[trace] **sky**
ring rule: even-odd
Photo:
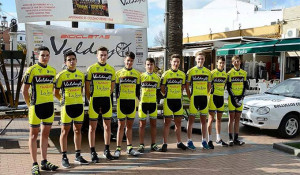
[[[155,36],[161,31],[164,31],[164,22],[165,4],[165,0],[148,0],[148,11],[149,27],[147,31],[148,39],[148,47],[152,47],[155,46],[154,41]],[[259,3],[263,6],[261,7],[268,10],[275,9],[279,9],[291,7],[300,5],[300,0],[242,0],[245,1],[249,1]],[[8,22],[13,18],[17,19],[17,15],[16,8],[14,0],[0,0],[2,4],[1,9],[1,15],[7,16]],[[199,9],[203,7],[214,0],[183,0],[183,10],[192,9]],[[104,28],[104,23],[79,22],[79,28]],[[71,28],[71,22],[51,22],[51,25],[63,25]],[[116,24],[114,28],[137,28],[136,26],[132,26]],[[24,24],[19,24],[19,30],[25,30]]]

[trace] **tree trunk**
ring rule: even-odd
[[[182,51],[183,47],[182,43],[183,37],[183,0],[169,0],[169,34],[168,38],[169,42],[169,48],[168,46],[169,52],[169,56],[171,56],[173,54],[178,54],[182,56]],[[181,57],[181,64],[180,68],[182,71],[183,65],[183,60]]]

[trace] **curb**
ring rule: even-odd
[[[287,153],[292,154],[296,156],[300,157],[300,149],[295,148],[285,144],[288,143],[299,143],[299,141],[294,141],[292,142],[287,142],[277,143],[273,143],[273,149],[276,149]]]

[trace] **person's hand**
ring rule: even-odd
[[[243,102],[243,98],[245,98],[241,95],[242,96],[233,96],[232,99],[232,104],[237,108],[241,106]]]

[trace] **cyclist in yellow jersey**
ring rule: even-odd
[[[208,141],[208,146],[213,149],[214,147],[212,140],[212,124],[214,119],[215,113],[217,113],[217,117],[215,125],[216,125],[216,137],[217,135],[216,143],[219,145],[224,146],[228,146],[228,144],[222,140],[220,136],[221,128],[221,120],[224,110],[224,91],[226,83],[227,78],[227,74],[224,70],[225,62],[225,58],[223,57],[218,57],[217,60],[217,68],[212,71],[211,74],[211,79],[212,81],[209,104],[209,109],[208,130],[208,137],[209,143]]]
[[[229,140],[229,144],[230,146],[237,145],[242,145],[245,143],[244,142],[238,139],[239,128],[240,116],[242,112],[243,106],[243,99],[244,97],[247,84],[247,72],[246,72],[240,68],[241,63],[241,59],[237,56],[232,57],[232,63],[234,67],[226,74],[228,74],[227,83],[227,89],[229,94],[228,103],[229,117],[228,126]],[[233,133],[234,131],[234,135],[233,137]]]
[[[118,126],[117,139],[117,147],[114,155],[117,159],[121,153],[121,147],[122,139],[124,134],[125,122],[126,120],[126,125],[127,147],[127,154],[135,156],[139,155],[140,153],[134,150],[132,146],[132,128],[136,112],[136,97],[140,98],[140,73],[136,70],[132,68],[134,61],[136,55],[132,52],[127,52],[124,60],[125,66],[124,68],[116,72],[116,87],[117,109]]]
[[[107,64],[108,54],[108,49],[105,47],[100,47],[97,51],[97,56],[98,62],[90,66],[87,71],[86,81],[85,88],[86,96],[90,103],[89,108],[89,143],[91,152],[91,156],[92,162],[97,163],[99,162],[99,159],[95,149],[95,136],[97,125],[98,120],[102,115],[104,130],[104,140],[105,144],[104,155],[108,160],[112,160],[115,158],[111,154],[109,149],[111,132],[112,103],[111,95],[113,91],[115,83],[115,71],[113,67]]]
[[[144,139],[146,123],[147,116],[148,114],[150,119],[151,135],[151,151],[158,151],[159,149],[156,143],[156,130],[157,108],[157,93],[160,93],[160,77],[159,77],[153,72],[154,70],[155,60],[152,58],[147,58],[145,62],[145,66],[146,70],[147,71],[142,74],[141,75],[141,90],[142,88],[141,98],[138,110],[140,122],[139,129],[139,136],[140,144],[137,151],[141,152],[142,154],[144,151]]]
[[[195,118],[196,117],[198,112],[200,112],[200,115],[199,115],[201,122],[202,139],[202,143],[203,149],[209,149],[206,139],[207,133],[206,117],[208,112],[208,93],[210,89],[211,83],[211,75],[210,70],[204,67],[205,57],[204,53],[198,52],[197,52],[195,56],[195,60],[197,64],[197,65],[189,70],[188,69],[187,76],[186,91],[188,96],[190,100],[190,106],[189,108],[190,112],[189,119],[187,125],[187,134],[188,138],[187,145],[188,148],[193,150],[196,149],[192,141],[192,129]],[[190,89],[190,85],[191,87],[191,92]]]
[[[37,138],[39,133],[40,127],[40,123],[42,123],[40,139],[41,157],[42,158],[41,165],[42,170],[54,171],[59,167],[47,161],[47,155],[48,139],[51,128],[54,118],[53,88],[55,80],[56,70],[47,64],[48,64],[50,57],[50,50],[46,47],[42,46],[38,48],[38,63],[28,68],[23,78],[24,82],[23,91],[22,93],[24,97],[25,102],[29,109],[29,113],[28,114],[30,127],[29,142],[29,149],[31,157],[33,162],[32,173],[34,175],[40,174],[39,167],[37,161]],[[29,93],[29,89],[31,89],[31,96]]]
[[[71,128],[72,120],[73,122],[74,137],[75,151],[75,158],[74,162],[78,164],[90,164],[80,155],[81,145],[81,128],[83,123],[84,115],[82,92],[84,81],[84,74],[80,71],[76,69],[77,58],[75,53],[71,51],[64,53],[64,62],[68,69],[62,71],[56,76],[55,91],[55,95],[57,99],[61,101],[61,126],[60,143],[62,155],[62,167],[67,168],[71,167],[69,161],[67,157],[67,140],[68,134]]]
[[[183,116],[182,93],[185,87],[185,82],[186,80],[185,73],[179,70],[180,60],[181,56],[178,54],[173,54],[170,61],[171,65],[171,69],[164,72],[161,78],[161,91],[164,96],[164,103],[163,107],[164,115],[164,119],[163,140],[163,144],[160,151],[165,152],[167,151],[167,144],[169,132],[170,125],[173,117],[175,124],[175,129],[177,140],[177,148],[180,148],[185,151],[187,147],[182,143],[181,138],[181,121]]]

